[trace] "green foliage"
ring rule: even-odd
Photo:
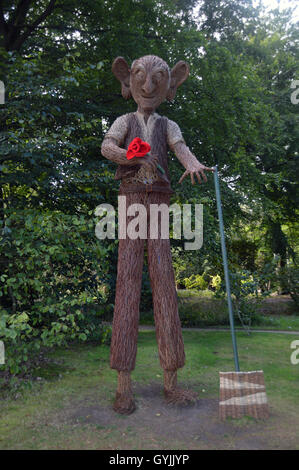
[[[280,285],[282,285],[286,291],[290,294],[295,303],[297,308],[299,307],[299,268],[296,266],[287,266],[283,268],[280,271],[278,275],[280,280]]]
[[[1,259],[3,265],[0,290],[1,302],[1,334],[8,352],[8,359],[5,365],[14,374],[24,370],[29,351],[37,350],[42,346],[50,347],[63,344],[68,340],[85,341],[99,325],[101,313],[99,305],[104,304],[106,299],[102,288],[106,283],[105,275],[108,271],[108,263],[109,247],[105,248],[94,234],[94,220],[90,217],[66,215],[58,211],[26,209],[12,212],[6,220],[6,230],[1,239]]]
[[[106,345],[110,345],[111,343],[112,333],[112,329],[110,326],[104,325],[102,323],[101,330],[101,344]]]
[[[189,278],[184,278],[184,282],[186,289],[195,289],[204,290],[206,289],[208,284],[207,283],[203,278],[201,275],[196,275],[192,274]]]
[[[241,271],[230,272],[231,290],[233,301],[233,310],[234,314],[238,319],[245,330],[249,333],[253,321],[258,314],[258,302],[260,302],[260,298],[258,296],[258,280],[256,276],[245,270]]]
[[[225,304],[222,300],[218,300],[214,299],[211,301],[204,299],[200,299],[200,301],[192,301],[186,298],[181,298],[179,302],[179,314],[182,326],[185,327],[200,327],[219,326],[223,326],[228,325],[228,317]]]
[[[212,288],[216,291],[218,291],[220,289],[221,285],[221,279],[220,275],[217,274],[216,276],[212,276],[211,279],[211,283],[210,283]]]

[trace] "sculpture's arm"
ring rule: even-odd
[[[170,146],[171,149],[175,154],[178,159],[186,170],[178,182],[181,183],[184,178],[190,174],[192,184],[196,183],[195,182],[194,176],[195,174],[200,184],[201,182],[201,176],[206,183],[207,178],[204,171],[214,171],[214,169],[206,166],[200,163],[183,141],[180,141]]]
[[[104,157],[114,162],[114,163],[123,165],[128,166],[136,165],[136,163],[134,159],[130,160],[127,160],[126,155],[127,151],[124,149],[120,148],[117,144],[117,140],[111,137],[108,137],[103,140],[101,147],[101,152]]]
[[[118,164],[128,166],[143,165],[148,167],[155,168],[157,163],[157,156],[149,155],[149,154],[143,157],[135,158],[128,160],[126,156],[128,150],[120,148],[117,144],[117,140],[111,137],[105,137],[102,143],[101,150],[102,155],[106,158]]]

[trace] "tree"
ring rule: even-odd
[[[8,51],[19,51],[24,43],[47,18],[58,4],[57,0],[42,1],[34,2],[31,0],[19,0],[18,4],[13,4],[4,0],[0,0],[0,32],[2,36],[2,46]]]

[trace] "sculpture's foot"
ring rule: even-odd
[[[166,401],[167,404],[182,405],[187,405],[194,404],[198,399],[198,394],[195,392],[191,390],[187,390],[179,388],[175,388],[171,390],[164,389],[164,394]]]
[[[177,370],[172,371],[164,370],[164,395],[167,403],[170,404],[184,405],[193,404],[197,401],[198,397],[197,393],[191,390],[180,389],[177,385]]]
[[[113,406],[113,410],[119,414],[128,415],[134,412],[136,408],[134,398],[132,394],[130,393],[122,393],[116,392],[116,395],[115,400]]]

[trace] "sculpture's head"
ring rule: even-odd
[[[147,55],[135,60],[134,60],[130,69],[127,63],[123,57],[118,57],[113,61],[112,70],[116,77],[121,83],[122,96],[126,99],[132,97],[138,105],[139,112],[152,112],[166,99],[173,100],[175,96],[177,88],[186,80],[189,74],[189,67],[185,61],[179,61],[171,70],[163,59],[153,55]]]

